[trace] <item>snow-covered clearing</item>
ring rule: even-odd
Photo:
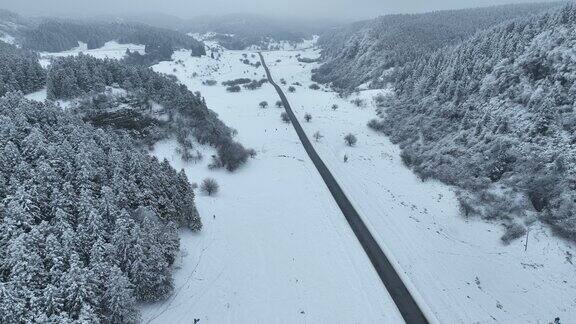
[[[9,44],[16,45],[16,41],[15,37],[12,36],[1,31],[0,32],[0,41],[4,42]]]
[[[391,144],[387,138],[370,130],[365,124],[375,116],[371,97],[386,90],[363,91],[350,98],[342,99],[331,92],[309,89],[311,72],[318,64],[304,64],[297,61],[295,52],[269,52],[264,55],[276,81],[284,78],[287,82],[285,89],[292,83],[299,82],[304,86],[297,86],[295,94],[286,92],[294,111],[302,119],[302,125],[310,136],[318,130],[324,137],[315,146],[320,155],[336,177],[382,247],[411,285],[414,291],[442,323],[483,323],[495,321],[505,323],[549,323],[557,316],[567,322],[576,318],[576,267],[572,258],[576,252],[573,246],[551,235],[548,230],[536,224],[530,229],[527,249],[525,252],[525,238],[506,246],[499,240],[503,232],[500,226],[473,219],[467,220],[460,216],[453,191],[448,187],[431,181],[423,182],[402,165],[399,148]],[[351,148],[345,145],[343,138],[348,132],[358,136],[358,144]],[[320,53],[315,50],[302,51],[302,57],[316,58]],[[363,99],[366,107],[357,107],[349,101],[356,98]],[[303,121],[304,113],[310,113],[313,118],[309,124]],[[335,111],[330,108],[334,103],[340,107]],[[348,163],[343,163],[344,155],[348,156]]]
[[[42,89],[37,91],[26,95],[25,96],[27,99],[43,102],[47,99],[47,89],[45,88]]]
[[[241,77],[264,78],[264,70],[240,62],[243,51],[229,51],[218,61],[208,57],[194,58],[186,50],[174,53],[174,62],[164,62],[154,67],[156,71],[174,74],[192,90],[200,90],[211,108],[230,126],[238,129],[240,142],[257,150],[258,156],[235,173],[208,170],[207,166],[212,150],[201,146],[205,159],[201,164],[184,164],[175,152],[175,141],[166,141],[158,144],[152,153],[159,158],[167,158],[176,169],[184,168],[192,182],[199,182],[205,177],[214,177],[220,185],[221,191],[215,198],[198,194],[196,202],[205,224],[200,234],[184,232],[181,238],[182,257],[175,273],[175,293],[167,301],[142,307],[143,323],[191,323],[197,318],[202,323],[401,323],[401,317],[365,254],[302,147],[291,125],[282,123],[280,117],[282,110],[273,107],[278,98],[273,88],[267,83],[259,90],[228,94],[220,82]],[[202,80],[215,79],[219,84],[211,87],[202,85]],[[266,99],[272,107],[262,110],[257,104]],[[248,56],[253,63],[259,58]]]
[[[120,44],[115,41],[106,42],[103,47],[95,49],[88,49],[87,44],[80,42],[78,47],[66,51],[53,53],[45,52],[40,53],[41,58],[40,62],[44,67],[48,65],[50,58],[73,56],[77,55],[81,53],[93,56],[94,57],[103,59],[107,58],[114,59],[122,59],[126,55],[126,51],[129,50],[133,52],[138,52],[145,55],[145,45],[127,44]]]

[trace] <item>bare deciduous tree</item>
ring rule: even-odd
[[[201,185],[201,188],[202,192],[203,192],[209,196],[211,196],[219,191],[219,186],[215,179],[211,178],[207,178],[205,179],[204,179]]]
[[[317,142],[324,136],[318,131],[316,131],[313,136],[316,142]]]
[[[350,146],[354,146],[357,142],[357,140],[356,136],[350,133],[344,137],[346,144],[346,145]]]

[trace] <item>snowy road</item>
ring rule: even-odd
[[[208,57],[196,58],[185,52],[175,53],[175,62],[165,62],[153,67],[157,71],[173,74],[191,89],[201,91],[209,106],[229,125],[237,129],[240,142],[257,150],[258,156],[237,172],[211,171],[206,167],[213,150],[199,145],[206,159],[200,164],[183,163],[175,152],[175,142],[169,141],[158,144],[153,153],[160,158],[167,158],[176,169],[184,168],[192,182],[199,182],[206,176],[214,177],[220,183],[221,191],[216,197],[197,196],[197,204],[205,226],[200,234],[184,232],[181,237],[182,256],[175,272],[175,293],[168,301],[142,307],[142,322],[147,323],[193,323],[193,319],[200,319],[199,324],[210,323],[402,323],[403,319],[390,296],[383,287],[377,274],[329,192],[322,184],[322,179],[301,145],[292,127],[279,119],[281,110],[273,107],[262,109],[258,107],[260,101],[267,100],[272,107],[277,98],[274,88],[268,84],[255,91],[243,90],[239,93],[227,93],[224,86],[202,86],[202,80],[213,79],[221,82],[242,77],[263,78],[263,69],[241,63],[242,52],[228,51],[217,61]]]
[[[453,189],[437,182],[420,180],[401,162],[400,149],[383,136],[366,127],[367,122],[375,117],[373,96],[391,91],[386,89],[365,90],[344,98],[322,86],[317,90],[310,89],[312,70],[318,67],[318,63],[305,64],[297,60],[302,57],[316,59],[319,55],[320,49],[296,51],[277,51],[263,53],[276,79],[286,81],[281,86],[285,93],[289,86],[295,86],[296,92],[286,94],[301,125],[309,136],[318,131],[324,136],[319,142],[313,141],[314,148],[332,173],[393,265],[429,320],[441,323],[550,323],[557,317],[570,324],[576,316],[576,261],[572,260],[576,252],[575,246],[553,236],[547,228],[534,224],[530,231],[529,246],[526,251],[524,237],[506,246],[499,241],[504,229],[498,224],[461,216]],[[347,133],[355,134],[359,142],[353,147],[346,146],[343,139]],[[308,112],[312,117],[311,122],[305,122],[304,117]],[[330,108],[335,104],[339,105],[337,109]],[[348,162],[342,162],[346,154]]]
[[[281,88],[274,81],[270,71],[266,63],[262,53],[258,53],[268,78],[269,82],[273,85],[281,99],[284,107],[297,134],[302,144],[321,176],[351,227],[379,275],[383,283],[393,299],[404,319],[408,323],[428,323],[427,319],[393,267],[351,203],[325,164],[316,152],[314,148],[293,112],[289,102]]]

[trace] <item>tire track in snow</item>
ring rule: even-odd
[[[316,152],[292,110],[287,98],[281,88],[274,81],[267,65],[261,52],[258,52],[262,65],[265,69],[268,80],[275,88],[281,100],[293,126],[298,136],[308,155],[312,161],[348,222],[374,267],[380,278],[396,305],[405,321],[411,324],[428,323],[428,321],[409,291],[392,265],[386,256],[337,182],[325,164]]]

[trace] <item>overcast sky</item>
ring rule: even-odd
[[[11,10],[22,14],[39,15],[78,15],[117,14],[157,12],[176,15],[182,18],[189,18],[200,15],[212,14],[245,13],[270,14],[289,16],[356,19],[365,18],[392,13],[406,13],[430,11],[440,9],[473,7],[512,3],[530,2],[530,0],[200,0],[56,0],[0,0],[0,8]]]

